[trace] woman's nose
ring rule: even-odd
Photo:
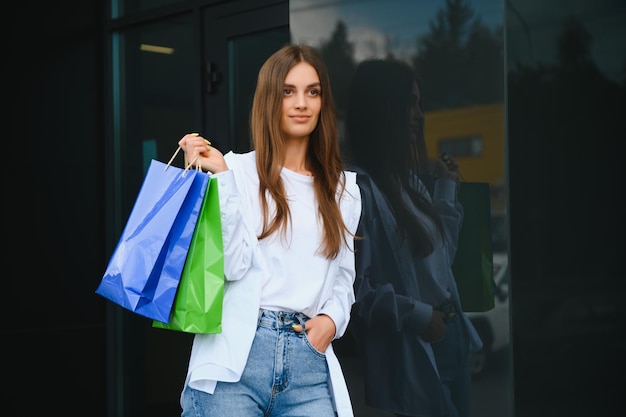
[[[300,109],[302,108],[306,108],[307,106],[306,102],[306,98],[304,94],[297,94],[296,97],[296,101],[295,106]]]

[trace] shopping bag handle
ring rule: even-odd
[[[189,170],[191,166],[195,164],[195,168],[197,171],[201,171],[200,159],[200,155],[197,155],[194,159],[187,164],[184,170],[183,175],[185,175],[187,170]],[[180,144],[173,155],[167,163],[165,167],[164,166],[164,171],[166,171],[182,148],[181,147]]]

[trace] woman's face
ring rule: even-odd
[[[318,123],[322,103],[321,88],[319,77],[314,67],[309,64],[304,62],[300,62],[293,67],[287,74],[284,82],[283,91],[283,98],[281,120],[281,127],[285,135],[288,140],[303,139],[307,139]]]

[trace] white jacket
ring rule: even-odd
[[[256,171],[255,152],[242,154],[228,153],[224,156],[230,170],[214,175],[218,180],[224,251],[225,284],[223,310],[222,332],[218,334],[198,334],[194,338],[186,380],[190,387],[213,394],[218,381],[237,382],[242,375],[256,330],[263,283],[269,278],[269,272],[261,252],[252,219],[250,198],[258,198],[258,177]],[[328,270],[318,308],[318,314],[327,314],[334,320],[337,330],[335,338],[341,337],[346,331],[354,298],[353,286],[355,275],[355,267],[352,236],[347,236],[349,247],[343,248]],[[352,417],[353,413],[348,391],[341,367],[330,344],[326,352],[329,369],[333,400],[339,417]],[[342,196],[340,206],[344,221],[352,233],[356,233],[361,211],[360,192],[356,183],[356,173],[345,171],[346,190]]]

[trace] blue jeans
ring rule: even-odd
[[[256,333],[245,369],[240,380],[236,383],[218,382],[214,394],[209,394],[186,386],[183,392],[182,404],[183,408],[182,417],[335,417],[329,386],[329,373],[325,354],[316,350],[309,342],[304,331],[298,333],[293,330],[292,324],[300,324],[304,327],[308,318],[304,314],[263,310],[259,314],[259,319]]]

